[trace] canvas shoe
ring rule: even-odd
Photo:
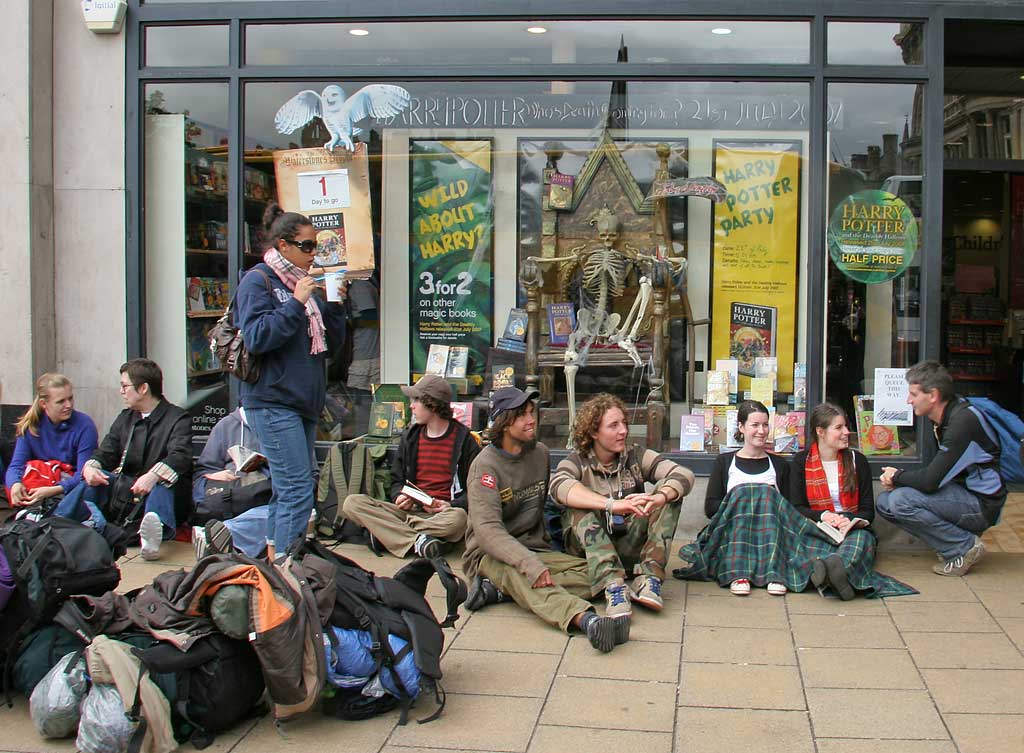
[[[827,580],[842,601],[847,601],[854,599],[856,594],[849,582],[847,572],[842,560],[839,555],[834,554],[827,557],[824,561],[827,574]]]
[[[957,577],[965,575],[986,553],[986,548],[980,539],[975,536],[975,543],[965,554],[945,561],[942,565],[934,565],[933,572],[944,576]]]
[[[627,588],[623,580],[615,580],[607,585],[605,591],[606,605],[605,616],[614,620],[615,633],[614,638],[617,645],[628,641],[630,632],[632,611]]]
[[[661,594],[662,581],[657,578],[649,575],[638,575],[632,582],[629,589],[629,598],[633,601],[652,610],[659,611],[663,608],[664,604]]]
[[[475,611],[489,605],[500,603],[509,599],[505,593],[495,586],[493,582],[478,574],[470,585],[464,606],[471,611]]]
[[[436,538],[423,534],[419,534],[414,543],[414,551],[417,556],[429,559],[434,559],[443,555],[442,542]]]
[[[787,593],[788,589],[785,584],[778,582],[771,582],[767,584],[767,590],[770,595],[777,596],[783,596]]]
[[[226,553],[235,551],[232,534],[224,522],[217,520],[209,520],[204,527],[204,534],[207,545],[207,554],[215,554]]]
[[[745,579],[735,579],[730,585],[730,592],[735,595],[740,596],[746,596],[750,594],[751,588],[749,580],[744,578]]]
[[[611,652],[616,644],[616,619],[609,617],[602,617],[591,611],[585,612],[580,624],[581,629],[588,639],[592,646],[603,653]]]
[[[141,521],[139,531],[142,558],[146,560],[155,560],[160,558],[159,550],[162,542],[163,526],[156,512],[151,511],[145,513]]]
[[[195,558],[197,562],[205,557],[208,553],[204,526],[192,526],[191,531],[191,542],[193,547]]]

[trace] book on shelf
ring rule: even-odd
[[[188,312],[202,312],[207,310],[206,301],[201,277],[196,276],[188,278],[186,286],[187,308]]]
[[[506,387],[515,387],[515,368],[513,364],[494,364],[492,368],[492,383],[491,387],[492,391]]]
[[[413,499],[422,506],[429,506],[433,504],[433,500],[431,496],[411,482],[406,482],[401,488],[400,493],[405,495]]]
[[[400,401],[387,401],[382,403],[391,406],[393,410],[391,424],[391,434],[398,434],[405,430],[407,423],[408,408],[406,404]]]
[[[710,407],[706,407],[696,406],[691,409],[691,414],[700,417],[704,428],[704,440],[703,444],[706,446],[713,443],[713,423],[714,409]]]
[[[463,395],[470,394],[470,382],[467,378],[445,377],[450,387],[452,395]]]
[[[716,359],[715,370],[721,371],[725,371],[729,373],[729,392],[734,398],[738,393],[738,361],[735,359]]]
[[[818,528],[831,538],[837,544],[841,544],[845,539],[847,534],[834,526],[819,519],[816,524]],[[861,528],[865,528],[869,526],[869,522],[865,519],[859,517],[855,517],[851,519],[853,525],[847,530],[850,531]]]
[[[737,438],[738,424],[738,409],[731,407],[725,411],[725,437],[724,445],[730,448],[739,448],[743,446],[743,440]]]
[[[459,401],[450,403],[453,418],[472,430],[473,428],[474,403],[470,401]]]
[[[446,373],[450,349],[451,346],[434,343],[429,346],[428,356],[424,370],[424,374],[431,374],[444,377]]]
[[[450,346],[445,376],[448,378],[464,379],[467,374],[469,355],[469,348],[466,346]]]
[[[379,403],[374,403],[371,407],[369,419],[368,434],[377,437],[391,437],[394,432],[395,409],[394,405],[388,402],[381,402]]]
[[[730,405],[726,406],[707,406],[703,409],[706,426],[711,426],[711,443],[723,446],[731,446],[727,435],[731,436],[728,431],[728,419],[730,411],[733,415],[733,433],[735,430],[735,425],[736,405]]]
[[[549,326],[549,342],[554,345],[564,345],[568,343],[569,337],[576,326],[576,318],[574,305],[570,302],[557,302],[546,304]]]
[[[775,356],[776,346],[777,309],[773,307],[732,301],[730,311],[729,357],[738,360],[738,373],[747,376],[756,376],[754,369],[756,357]]]
[[[805,425],[805,414],[801,411],[789,411],[788,413],[775,416],[774,449],[776,453],[796,453],[803,448],[803,437]]]
[[[885,426],[874,423],[873,395],[859,395],[854,397],[855,418],[860,449],[864,455],[896,455],[900,453],[898,430],[895,426]]]
[[[759,357],[755,359],[755,378],[766,378],[771,379],[771,387],[773,391],[778,390],[778,359],[775,357]]]
[[[244,473],[253,471],[267,464],[267,459],[263,454],[242,445],[233,445],[227,449],[227,454],[235,466],[235,471]]]
[[[526,353],[527,347],[525,342],[514,340],[504,337],[499,337],[495,347],[500,350],[517,353]]]
[[[706,385],[706,393],[705,404],[710,405],[727,405],[730,403],[729,396],[729,374],[727,371],[714,370],[707,372]]]
[[[774,395],[771,378],[765,377],[753,377],[750,381],[749,399],[760,402],[767,407],[771,407],[774,401],[772,396]]]
[[[806,411],[806,388],[807,380],[806,369],[807,365],[806,362],[795,362],[794,367],[793,406],[796,411]]]
[[[502,338],[512,341],[525,342],[528,324],[528,315],[526,310],[522,308],[511,308],[506,323]]]
[[[549,190],[549,208],[557,210],[566,210],[572,207],[574,176],[556,172],[551,175]]]
[[[704,449],[704,440],[705,436],[704,425],[704,414],[685,414],[681,416],[680,435],[680,444],[679,449],[683,452],[702,452]]]

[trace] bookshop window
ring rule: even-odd
[[[924,61],[923,46],[924,24],[919,22],[837,22],[829,22],[827,29],[827,58],[829,64],[862,65],[921,65]]]
[[[225,25],[190,25],[186,26],[150,26],[145,28],[145,65],[151,67],[194,67],[225,66],[229,65],[229,27]]]
[[[351,281],[352,329],[348,347],[330,357],[328,403],[319,437],[332,439],[394,429],[375,403],[394,401],[393,389],[374,394],[374,384],[407,383],[434,369],[450,380],[458,409],[477,430],[484,427],[488,393],[506,379],[519,386],[537,379],[547,408],[566,409],[565,351],[581,310],[604,321],[594,342],[578,341],[582,364],[575,383],[577,404],[598,391],[613,391],[633,409],[648,405],[652,390],[665,414],[657,439],[665,450],[678,449],[682,417],[707,414],[709,451],[725,442],[725,415],[742,394],[767,383],[767,397],[781,417],[801,408],[794,400],[805,352],[804,291],[808,85],[801,83],[592,82],[354,82],[322,81],[249,83],[245,90],[245,197],[275,198],[316,216],[315,222]],[[315,102],[376,97],[394,112],[361,120],[352,131],[342,120],[312,117]],[[320,182],[316,197],[301,186],[344,170],[346,192],[335,210],[312,201],[333,200]],[[732,375],[720,405],[707,405],[707,365],[719,362]],[[247,211],[242,235],[247,259],[257,260],[264,246],[256,212]],[[549,441],[565,445],[567,424],[544,422]],[[541,306],[531,321],[521,311],[532,294]],[[640,416],[631,429],[640,441],[650,430]],[[767,380],[752,384],[758,355]],[[733,347],[734,333],[745,322],[743,346]],[[687,328],[687,319],[713,322]],[[525,373],[536,354],[537,373]],[[606,271],[589,274],[604,259]]]
[[[860,450],[870,455],[917,455],[913,425],[874,425],[873,398],[878,369],[908,368],[920,359],[920,271],[925,253],[921,247],[923,159],[922,123],[919,118],[923,84],[873,84],[831,84],[828,90],[829,100],[841,104],[843,117],[829,124],[827,200],[828,253],[826,335],[826,398],[846,409],[857,426]]]
[[[763,63],[796,64],[809,62],[809,24],[804,21],[623,20],[495,21],[444,21],[431,22],[246,24],[245,33],[246,65],[419,65],[429,61],[453,65],[486,65],[577,64],[627,62],[651,64],[688,63]]]
[[[228,137],[228,85],[216,83],[161,83],[146,85],[144,149],[146,355],[161,364],[167,399],[190,410],[194,436],[206,435],[229,408],[227,378],[209,349],[207,333],[226,308],[228,299]]]

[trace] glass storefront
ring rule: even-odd
[[[914,426],[869,431],[876,369],[907,367],[924,356],[922,266],[936,251],[926,246],[924,103],[927,82],[923,21],[767,20],[357,22],[303,19],[223,25],[195,19],[192,26],[144,26],[144,151],[147,351],[167,366],[170,399],[191,405],[196,433],[205,433],[233,400],[227,380],[203,348],[204,331],[221,313],[240,275],[259,261],[266,245],[260,218],[269,200],[314,216],[323,264],[346,267],[352,290],[349,344],[328,359],[328,400],[318,437],[327,442],[372,432],[391,389],[437,368],[450,380],[459,411],[476,430],[484,427],[488,392],[508,381],[542,390],[542,436],[553,448],[566,444],[568,398],[613,391],[630,407],[633,438],[672,451],[712,455],[728,447],[737,403],[752,396],[770,405],[779,453],[800,448],[809,398],[837,402],[861,425],[860,447],[877,455],[918,456]],[[210,67],[210,81],[158,81],[160,66]],[[842,77],[843,65],[863,65],[867,54],[878,71],[872,81]],[[241,76],[227,70],[228,33],[237,33]],[[407,74],[429,58],[430,79]],[[823,24],[815,56],[812,23]],[[568,381],[565,363],[583,364]],[[581,76],[584,65],[603,75]]]

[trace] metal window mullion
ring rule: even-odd
[[[143,225],[144,207],[144,173],[143,134],[144,87],[138,75],[141,62],[141,26],[129,22],[126,30],[125,49],[126,66],[125,121],[125,179],[125,310],[127,322],[125,347],[128,358],[138,357],[145,352],[145,330],[146,326],[144,281],[145,277]]]
[[[244,217],[244,172],[245,168],[243,130],[244,113],[241,86],[242,25],[237,19],[231,21],[229,35],[229,59],[231,70],[228,82],[228,167],[229,195],[227,225],[228,248],[234,251],[228,255],[228,271],[229,297],[233,300],[240,272],[244,265],[243,257],[245,241],[241,236]],[[238,404],[238,381],[227,377],[229,388],[229,409],[233,410]]]
[[[825,291],[827,287],[827,263],[821,250],[825,248],[825,229],[826,196],[825,183],[828,167],[826,162],[825,133],[827,118],[827,94],[823,71],[826,27],[824,18],[820,15],[811,25],[811,59],[816,71],[810,85],[809,115],[808,178],[808,242],[806,246],[809,257],[807,267],[808,283],[806,339],[807,387],[807,404],[813,406],[825,399],[825,343],[827,316]]]

